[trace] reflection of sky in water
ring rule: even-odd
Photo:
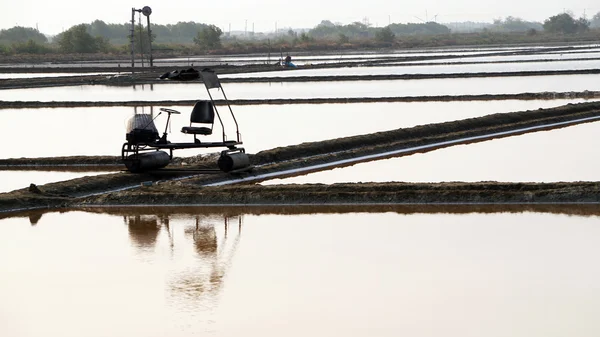
[[[481,116],[495,113],[532,110],[542,107],[553,107],[580,100],[517,101],[508,101],[381,103],[294,105],[260,105],[232,107],[238,121],[246,150],[250,153],[277,147],[394,129]],[[102,108],[7,109],[0,112],[0,132],[6,140],[19,146],[5,146],[0,157],[5,158],[86,155],[120,155],[121,147],[125,140],[125,121],[134,114],[134,107],[108,107]],[[193,138],[180,132],[181,128],[189,124],[190,107],[175,106],[182,114],[172,116],[169,139],[174,142],[191,142]],[[227,136],[234,137],[235,131],[227,110],[220,109],[223,115]],[[175,156],[187,156],[216,151],[202,149],[176,151]],[[164,131],[167,115],[159,115],[154,122],[161,135]],[[214,141],[219,139],[221,132],[218,123],[213,135],[204,139]],[[152,113],[149,107],[139,107],[137,113]],[[159,110],[157,106],[153,111],[156,115]]]
[[[235,83],[223,83],[228,99],[316,98],[376,97],[455,95],[488,94],[505,94],[531,92],[562,91],[594,91],[599,90],[597,75],[559,75],[551,76],[440,79],[321,82]],[[199,83],[163,83],[155,85],[140,85],[133,87],[99,86],[83,86],[0,90],[0,100],[15,101],[129,101],[184,100],[209,99],[204,86]],[[213,89],[213,98],[221,99],[222,95]]]
[[[597,150],[600,145],[600,141],[597,136],[600,124],[596,122],[549,131],[533,133],[501,139],[440,149],[427,153],[365,163],[281,180],[276,178],[263,184],[300,183],[320,183],[404,181],[409,182],[473,181],[539,182],[572,181],[600,181],[600,158]]]
[[[304,69],[288,71],[250,73],[223,75],[222,78],[232,77],[237,78],[278,77],[317,76],[369,75],[410,74],[474,73],[475,72],[502,72],[525,71],[560,70],[572,70],[595,69],[600,68],[600,60],[581,60],[577,61],[536,62],[528,63],[489,63],[483,64],[429,65],[417,66],[419,65],[404,66],[360,67],[329,68],[315,69]]]
[[[559,53],[543,53],[527,55],[510,55],[490,56],[474,57],[456,58],[444,60],[444,62],[462,62],[464,61],[473,62],[508,61],[542,60],[560,60],[566,58],[573,59],[600,58],[600,52],[592,53],[583,52],[583,53],[572,52],[567,54]],[[411,63],[418,63],[429,62],[432,60],[425,60],[421,61],[411,61]]]
[[[76,212],[36,215],[34,227],[24,218],[0,219],[0,256],[9,257],[0,260],[1,334],[5,336],[79,336],[83,334],[91,337],[118,334],[133,336],[188,336],[192,335],[245,336],[306,336],[311,335],[376,336],[565,336],[578,326],[578,336],[598,336],[595,313],[600,301],[600,271],[593,267],[600,252],[596,240],[600,234],[596,216],[588,217],[533,213],[452,214],[436,213],[357,213],[293,215],[244,215],[241,231],[233,217],[226,234],[223,215],[204,215],[198,210],[201,230],[196,229],[196,216],[190,215],[137,215],[135,211],[112,212],[116,215]]]

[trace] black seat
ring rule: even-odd
[[[208,135],[212,134],[213,127],[214,123],[214,118],[215,114],[213,105],[211,101],[197,101],[191,113],[190,120],[190,126],[186,126],[182,128],[181,132],[187,134],[193,134],[196,142],[198,142],[195,135]],[[201,124],[210,125],[210,127],[206,126],[191,126],[196,123],[196,124]]]

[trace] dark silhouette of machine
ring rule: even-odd
[[[122,159],[128,171],[136,173],[164,168],[173,160],[173,151],[179,149],[202,148],[223,148],[217,162],[218,168],[224,172],[237,172],[251,169],[249,158],[242,147],[239,147],[242,143],[239,127],[228,100],[217,76],[212,70],[204,69],[200,73],[200,77],[204,84],[211,100],[198,100],[192,110],[190,117],[190,125],[182,128],[181,132],[193,136],[193,142],[174,143],[167,140],[167,130],[172,114],[181,114],[176,110],[165,108],[160,108],[160,113],[154,118],[148,114],[136,114],[128,121],[126,139],[122,147]],[[228,140],[226,135],[223,121],[209,89],[216,89],[221,91],[236,128],[236,140]],[[217,141],[203,141],[201,137],[212,135],[216,116],[222,131],[221,139]],[[167,112],[168,116],[163,135],[161,137],[153,121],[163,112]]]

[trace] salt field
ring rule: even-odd
[[[597,203],[481,204],[475,202],[458,205],[373,203],[328,205],[317,204],[306,194],[303,207],[278,194],[291,184],[318,184],[326,190],[338,183],[380,183],[381,189],[393,183],[505,182],[517,190],[526,183],[599,182],[599,122],[588,123],[447,147],[401,157],[381,159],[289,178],[243,185],[231,178],[234,189],[211,193],[246,193],[239,203],[193,204],[193,200],[210,199],[211,187],[176,181],[170,184],[150,175],[121,174],[119,179],[136,179],[129,194],[108,193],[119,181],[108,183],[102,175],[116,171],[57,171],[34,164],[26,169],[0,167],[0,200],[14,209],[0,212],[0,335],[13,337],[72,336],[347,336],[567,336],[599,336],[596,309],[600,304],[600,269],[593,267],[600,253]],[[437,79],[279,82],[263,83],[222,83],[229,99],[421,97],[419,102],[232,105],[246,151],[255,154],[275,148],[519,111],[534,111],[597,100],[558,98],[524,100],[432,101],[430,96],[599,91],[596,74],[462,78],[443,77],[453,73],[583,70],[596,71],[600,65],[598,45],[582,43],[562,51],[542,46],[425,49],[340,55],[294,55],[300,70],[225,75],[221,77],[312,76],[439,74]],[[150,114],[161,135],[165,130],[171,142],[191,142],[193,137],[179,131],[190,124],[191,106],[161,104],[155,102],[209,99],[202,83],[165,83],[115,86],[95,85],[0,90],[0,133],[4,145],[0,159],[87,156],[121,156],[127,120],[136,114]],[[275,55],[207,56],[159,60],[164,64],[244,64],[277,61]],[[223,113],[224,130],[217,121],[211,136],[201,136],[203,142],[236,137],[232,119]],[[50,102],[139,102],[138,106],[47,107]],[[188,193],[175,201],[189,207],[164,207],[161,191],[172,187]],[[0,79],[63,76],[58,63],[46,74],[0,73]],[[264,189],[275,187],[273,199],[283,203],[264,205],[251,203]],[[66,186],[58,196],[45,191],[44,184],[86,177]],[[207,155],[216,149],[178,149],[176,156]],[[167,126],[161,107],[180,111]],[[121,61],[81,62],[78,66],[113,66]],[[83,184],[96,178],[103,191],[85,190]],[[349,67],[312,68],[303,65],[346,63]],[[4,193],[26,188],[35,183],[42,191]],[[138,195],[155,204],[127,204]],[[99,199],[74,198],[74,194],[98,193]],[[419,61],[399,62],[404,57],[440,57]],[[367,61],[388,62],[385,66],[357,66]],[[40,108],[24,107],[22,102],[39,102]]]

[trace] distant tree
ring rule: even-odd
[[[342,33],[339,33],[338,38],[338,43],[343,44],[349,43],[350,40],[349,37]]]
[[[88,29],[87,30],[89,34],[95,37],[97,36],[101,36],[107,38],[111,38],[112,36],[111,28],[104,21],[100,20],[95,20],[90,24]]]
[[[204,30],[204,28],[215,27],[214,25],[209,26],[204,24],[195,23],[195,22],[190,21],[188,22],[179,22],[174,25],[166,25],[170,28],[172,35],[180,37],[188,37],[192,39],[197,36],[197,32]]]
[[[134,30],[134,45],[137,52],[143,51],[144,53],[149,52],[150,48],[150,43],[154,41],[156,36],[153,32],[151,36],[148,36],[147,27],[142,27],[138,25]]]
[[[304,43],[307,43],[311,41],[312,39],[309,34],[305,33],[307,32],[302,32],[299,37],[300,41]]]
[[[590,21],[590,28],[599,28],[600,26],[600,12],[599,12],[595,14]]]
[[[537,30],[541,30],[543,28],[541,23],[537,22],[524,21],[524,20],[510,16],[507,16],[504,20],[500,19],[495,19],[493,25],[489,29],[496,32],[526,32],[531,29]]]
[[[342,27],[345,29],[343,30],[348,36],[363,37],[368,37],[369,35],[369,26],[361,22],[356,21],[351,24]]]
[[[341,34],[340,29],[335,25],[329,21],[327,20],[322,21],[322,22],[308,32],[314,37],[319,38],[323,38],[331,36],[335,36],[337,34]]]
[[[31,40],[37,43],[46,43],[47,39],[45,35],[41,33],[37,30],[33,28],[29,28],[17,26],[12,28],[0,31],[0,41],[11,42],[27,42]]]
[[[221,40],[222,30],[218,27],[214,25],[210,25],[197,32],[197,34],[194,39],[194,43],[204,49],[215,49],[221,47]]]
[[[335,27],[336,25],[329,20],[322,20],[319,24],[318,26],[331,27]]]
[[[40,43],[31,39],[26,42],[15,42],[11,45],[12,51],[18,54],[24,53],[31,54],[43,54],[51,52],[51,48],[45,43]]]
[[[380,42],[389,43],[393,43],[395,38],[395,34],[392,31],[389,26],[378,30],[375,35],[376,40]]]
[[[576,21],[569,13],[563,13],[558,15],[550,17],[550,18],[544,21],[543,27],[546,32],[555,33],[561,33],[572,34],[580,32],[587,31],[589,28],[590,23],[585,18],[581,18]]]
[[[583,17],[582,17],[577,20],[578,31],[581,32],[589,31],[590,23],[590,21]]]
[[[527,29],[527,34],[528,36],[532,36],[536,35],[538,31],[536,29],[532,28],[531,27],[528,31]]]
[[[450,29],[446,26],[433,22],[429,22],[425,23],[414,23],[402,24],[396,23],[388,26],[394,34],[398,36],[400,35],[404,36],[409,35],[425,35],[446,34],[450,33]]]
[[[67,53],[91,53],[99,51],[99,47],[98,44],[99,40],[93,37],[87,32],[87,28],[85,24],[80,24],[72,27],[68,30],[58,35],[57,40],[60,50]],[[99,39],[102,40],[101,36]]]
[[[151,25],[152,42],[161,43],[192,43],[197,35],[198,31],[201,31],[209,25],[189,21],[191,22],[179,22],[175,24],[166,24],[168,25],[154,24]],[[94,37],[101,36],[106,38],[113,44],[130,44],[131,23],[117,24],[107,24],[100,20],[94,20],[88,27],[88,33]],[[139,30],[142,29],[145,33],[145,37],[142,33],[142,43],[144,46],[148,45],[147,28],[144,24],[143,28],[139,24],[135,26],[134,42],[139,46]]]

